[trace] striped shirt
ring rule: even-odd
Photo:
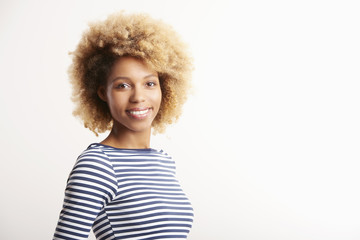
[[[193,222],[193,210],[188,199],[182,190],[175,176],[175,168],[174,161],[165,152],[153,149],[121,149],[95,143],[89,146],[78,158],[73,169],[70,173],[65,191],[65,199],[53,239],[87,239],[92,227],[97,240],[124,239],[132,240],[181,239],[186,239]]]

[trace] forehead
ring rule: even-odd
[[[142,60],[137,58],[131,57],[121,57],[115,61],[112,67],[110,74],[110,76],[119,75],[131,75],[140,77],[142,76],[146,76],[150,74],[158,74]]]

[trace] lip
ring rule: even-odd
[[[146,118],[151,114],[152,108],[150,107],[142,107],[140,108],[133,108],[126,110],[127,115],[132,118],[134,119],[141,120]]]

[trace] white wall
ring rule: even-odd
[[[250,240],[310,240],[360,239],[360,162],[360,112],[360,56],[360,9],[356,1],[232,1],[228,0],[214,1],[119,0],[107,1],[9,1],[0,1],[0,103],[1,111],[0,138],[1,180],[2,196],[0,202],[1,210],[0,239],[51,239],[61,206],[66,179],[78,155],[89,143],[101,141],[102,137],[97,138],[72,116],[71,90],[66,73],[71,58],[66,53],[74,49],[88,21],[102,19],[110,13],[123,9],[130,11],[146,12],[171,24],[190,45],[196,62],[194,75],[195,93],[188,101],[182,119],[164,135],[154,137],[153,146],[169,151],[177,162],[178,177],[193,203],[196,213],[195,222],[189,240],[245,239]]]

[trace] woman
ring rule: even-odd
[[[144,14],[125,14],[121,12],[110,16],[104,21],[93,23],[85,33],[73,54],[73,62],[69,70],[73,91],[73,100],[77,106],[73,114],[81,118],[85,126],[96,134],[110,130],[109,136],[100,143],[93,143],[79,156],[68,179],[63,206],[53,239],[86,239],[92,227],[97,239],[186,239],[193,222],[193,209],[175,177],[175,168],[173,160],[163,151],[150,148],[150,139],[152,127],[156,132],[163,132],[168,124],[172,123],[179,117],[188,92],[192,67],[192,62],[185,50],[186,48],[172,28],[160,21],[155,20]]]

